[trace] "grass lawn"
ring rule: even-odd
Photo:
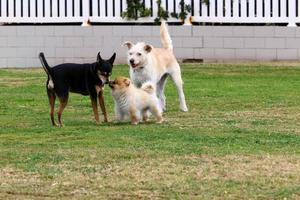
[[[89,98],[72,93],[68,106],[63,114],[64,128],[50,126],[49,108],[45,88],[46,75],[42,69],[0,69],[0,199],[136,199],[140,198],[155,199],[300,199],[300,67],[276,64],[245,64],[241,65],[217,64],[202,64],[192,65],[184,64],[182,68],[186,98],[190,111],[186,113],[180,112],[178,97],[172,82],[168,81],[166,91],[168,111],[164,113],[165,122],[161,125],[153,122],[134,126],[129,123],[114,124],[113,119],[113,103],[108,86],[105,92],[106,105],[109,111],[109,123],[95,124]],[[128,74],[128,68],[124,65],[115,66],[113,77]]]

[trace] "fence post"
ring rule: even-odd
[[[296,7],[296,3],[295,1],[297,0],[290,0],[289,3],[288,10],[289,8],[289,14],[288,19],[289,17],[288,22],[289,20],[288,27],[294,27],[298,26],[296,24],[296,9],[299,9],[297,8]]]
[[[86,0],[82,1],[82,13],[83,21],[81,26],[87,26],[91,25],[88,23],[90,23],[89,19],[90,15],[90,0]]]

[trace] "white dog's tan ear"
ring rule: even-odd
[[[144,50],[148,53],[150,53],[151,52],[153,47],[151,46],[153,45],[147,45],[149,44],[145,45]]]
[[[133,45],[133,43],[129,41],[125,41],[127,42],[124,42],[122,46],[125,46],[129,49],[131,49]]]
[[[124,79],[124,82],[127,87],[130,85],[130,80],[128,79]]]

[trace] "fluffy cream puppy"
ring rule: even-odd
[[[130,67],[130,77],[135,85],[139,87],[145,82],[149,81],[155,84],[161,107],[164,110],[166,110],[166,102],[164,92],[166,81],[169,75],[174,82],[177,89],[179,95],[180,105],[180,109],[183,111],[188,111],[183,90],[183,82],[181,76],[181,70],[179,65],[175,57],[173,50],[173,46],[171,38],[168,31],[166,23],[163,21],[160,28],[160,35],[163,48],[155,48],[151,45],[143,42],[139,42],[135,44],[129,41],[125,42],[124,45],[128,47],[128,63]]]
[[[132,124],[138,124],[141,119],[141,115],[144,122],[148,120],[147,112],[150,111],[156,118],[158,123],[161,123],[163,120],[162,116],[162,112],[160,108],[158,99],[155,92],[155,87],[152,83],[148,82],[144,83],[140,88],[135,87],[131,82],[129,78],[123,77],[121,76],[112,81],[109,82],[109,86],[112,90],[111,94],[113,96],[115,103],[115,108],[116,116],[118,121],[122,121],[126,115],[130,116]]]

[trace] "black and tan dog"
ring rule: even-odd
[[[103,85],[109,82],[109,77],[112,73],[113,65],[116,55],[115,52],[109,60],[103,60],[100,55],[100,53],[98,53],[96,62],[89,64],[82,64],[66,63],[58,65],[54,67],[50,67],[47,62],[43,53],[39,53],[39,57],[44,69],[48,75],[48,79],[46,83],[46,87],[49,100],[50,108],[50,114],[52,125],[56,125],[54,118],[54,108],[56,96],[59,97],[60,105],[58,113],[58,117],[59,125],[62,126],[61,115],[68,102],[69,92],[72,92],[90,96],[94,114],[96,122],[99,123],[99,117],[97,105],[97,98],[99,99],[99,103],[104,116],[104,121],[107,122],[107,116],[106,109],[104,104],[103,91]]]

